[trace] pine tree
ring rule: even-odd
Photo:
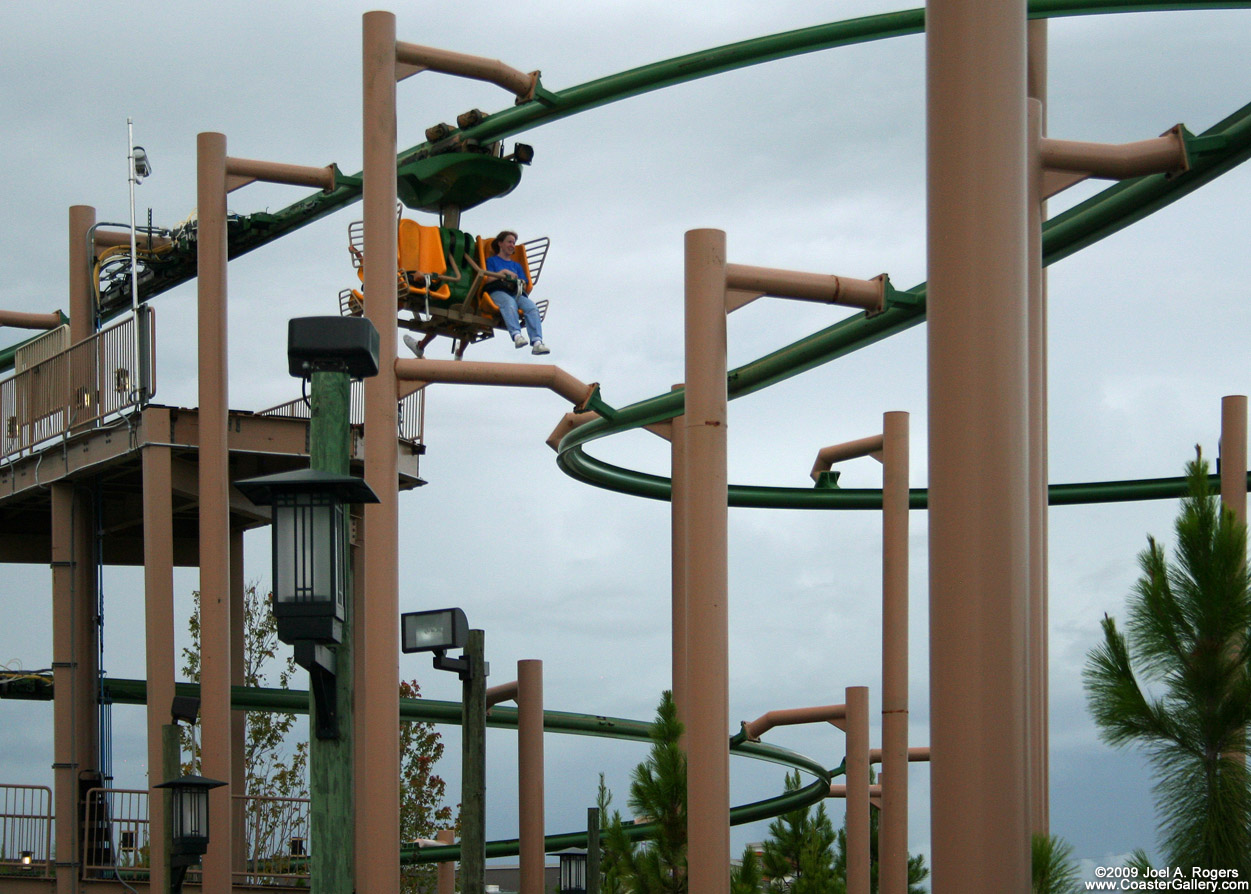
[[[803,807],[775,818],[768,827],[769,839],[765,842],[762,862],[764,874],[770,879],[771,890],[789,891],[795,894],[824,894],[836,891],[833,867],[833,847],[836,835],[823,803],[818,803],[815,809]],[[789,792],[801,788],[800,774],[797,770],[785,776],[785,789]]]
[[[656,837],[635,848],[630,860],[626,887],[634,894],[685,894],[687,887],[686,869],[687,823],[687,765],[685,753],[679,745],[682,728],[671,691],[665,690],[651,732],[652,748],[648,758],[633,771],[628,804],[637,816],[645,817],[659,826]]]
[[[870,891],[876,894],[879,890],[880,853],[879,848],[880,812],[876,809],[871,809],[870,814],[869,839],[870,843]],[[922,855],[909,855],[907,866],[907,886],[908,894],[922,894],[925,890],[923,884],[930,874]],[[847,866],[847,829],[845,816],[843,825],[838,832],[835,847],[834,870],[840,886],[839,891],[845,890]],[[870,768],[870,785],[875,781],[875,775]]]
[[[634,894],[685,894],[687,887],[686,868],[687,822],[686,797],[687,765],[685,752],[678,745],[682,730],[672,692],[665,690],[651,729],[652,747],[648,757],[633,770],[628,804],[635,815],[657,825],[657,833],[651,840],[637,844],[629,841],[620,813],[615,810],[602,840],[601,891],[605,894],[617,894],[624,891]],[[603,817],[611,798],[601,775],[599,805]]]
[[[1079,872],[1077,864],[1073,858],[1073,847],[1058,836],[1036,833],[1031,836],[1031,875],[1032,879],[1031,894],[1076,894],[1079,890]]]
[[[596,801],[600,816],[604,825],[601,840],[600,885],[600,894],[622,894],[621,876],[623,863],[627,860],[632,847],[625,835],[619,811],[613,811],[610,818],[609,809],[613,797],[605,782],[605,775],[600,773]]]
[[[795,894],[845,894],[847,872],[847,838],[846,821],[836,833],[822,803],[814,808],[804,808],[784,814],[774,820],[769,827],[770,838],[764,844],[763,869],[770,882],[770,890]],[[870,891],[878,892],[879,858],[879,812],[875,809],[870,811]],[[929,872],[921,855],[913,855],[908,858],[907,882],[909,894],[922,894]],[[800,773],[796,771],[785,778],[786,791],[794,791],[800,789]]]
[[[733,868],[731,874],[731,894],[761,894],[764,885],[761,862],[754,848],[749,844],[744,850],[739,866]]]
[[[1251,722],[1251,680],[1248,629],[1251,624],[1251,598],[1246,563],[1246,528],[1210,494],[1208,465],[1200,453],[1187,466],[1188,491],[1175,524],[1177,543],[1171,563],[1153,537],[1138,558],[1142,574],[1130,595],[1127,633],[1121,633],[1112,617],[1103,618],[1104,642],[1088,655],[1084,676],[1088,704],[1104,741],[1119,747],[1137,743],[1145,749],[1157,780],[1154,788],[1166,865],[1237,870],[1242,878],[1251,877],[1251,791],[1248,786],[1246,729]]]

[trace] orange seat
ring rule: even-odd
[[[450,287],[445,283],[433,288],[433,279],[444,277],[448,270],[438,226],[424,226],[412,220],[402,218],[398,223],[397,267],[409,294],[425,296],[444,301],[449,300],[451,296]]]

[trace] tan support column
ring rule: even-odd
[[[537,660],[518,661],[517,703],[518,709],[519,832],[520,894],[544,894],[544,867],[545,861],[544,838],[544,766],[542,661]]]
[[[1030,884],[1027,775],[1027,678],[1029,583],[1029,501],[1027,355],[1026,3],[1022,0],[931,0],[927,6],[928,292],[930,622],[933,889],[948,894],[994,890],[1026,891]]]
[[[231,686],[245,686],[245,580],[242,529],[231,528],[229,536],[231,648]],[[231,713],[231,748],[232,790],[235,795],[244,795],[246,791],[246,770],[245,751],[247,710],[233,709]],[[246,871],[247,849],[246,834],[235,834],[232,851],[232,872]],[[242,798],[234,797],[231,806],[235,830],[245,830],[246,805]]]
[[[92,264],[87,245],[88,235],[95,222],[95,208],[88,206],[71,206],[69,210],[69,278],[70,332],[71,342],[75,343],[92,335],[95,330],[95,304],[91,282]],[[79,352],[72,356],[64,400],[72,406],[71,433],[77,433],[89,427],[79,421],[79,414],[98,399],[96,362],[89,356]]]
[[[69,297],[71,342],[77,342],[93,334],[95,313],[93,292],[90,279],[93,267],[88,249],[88,234],[96,222],[96,212],[93,206],[77,205],[69,207]]]
[[[684,464],[685,448],[685,415],[672,418],[670,435],[671,461],[671,632],[672,690],[679,720],[686,730],[688,723],[687,637],[686,558],[687,520],[686,474]],[[674,385],[673,390],[680,389],[682,385]]]
[[[80,552],[82,539],[76,535],[86,520],[77,517],[81,508],[70,483],[56,483],[51,486],[53,610],[54,746],[54,799],[57,894],[79,891],[82,858],[78,804],[80,774],[91,770],[95,763],[89,740],[95,724],[89,712],[93,701],[84,697],[94,693],[94,661],[84,667],[81,661],[83,640],[95,640],[92,631],[84,628],[83,593],[78,592],[77,566],[85,560]]]
[[[883,444],[883,575],[882,734],[882,800],[879,834],[879,881],[881,894],[907,894],[908,740],[909,708],[908,704],[909,580],[909,413],[896,411],[884,413]]]
[[[846,765],[847,894],[869,894],[871,874],[869,755],[869,727],[868,687],[846,687],[845,695]]]
[[[400,880],[397,850],[399,841],[398,616],[398,520],[395,351],[396,347],[395,304],[384,296],[394,295],[394,272],[389,262],[365,264],[365,294],[382,298],[366,302],[366,314],[379,332],[379,375],[365,379],[365,479],[381,502],[364,507],[369,535],[364,548],[365,610],[358,623],[363,629],[363,672],[357,691],[359,753],[365,756],[358,781],[357,890],[365,893],[398,891]],[[363,193],[364,251],[366,259],[391,258],[397,238],[396,201],[395,15],[374,11],[363,15]]]
[[[685,468],[701,470],[686,481],[688,523],[687,560],[688,727],[685,740],[688,759],[688,880],[690,894],[722,894],[729,890],[728,693],[728,609],[727,532],[728,522],[725,270],[725,234],[718,230],[691,230],[685,237],[685,361],[686,407],[681,424],[685,427]]]
[[[455,894],[455,861],[448,861],[437,863],[437,894]],[[445,844],[453,844],[455,840],[454,830],[446,829],[439,831],[436,835],[437,840]]]
[[[172,480],[170,450],[167,446],[144,446],[142,457],[143,497],[145,638],[147,693],[147,743],[151,877],[149,885],[151,891],[167,891],[169,882],[166,850],[161,844],[169,821],[166,812],[166,792],[152,787],[169,780],[164,777],[165,729],[171,722],[171,706],[175,691],[175,625],[173,597]],[[143,412],[143,434],[146,441],[167,445],[171,440],[169,410],[152,406]]]
[[[1027,31],[1027,80],[1030,120],[1028,178],[1028,321],[1030,514],[1029,669],[1028,695],[1030,706],[1029,743],[1028,747],[1030,818],[1030,832],[1049,835],[1049,541],[1048,456],[1047,279],[1042,257],[1042,226],[1046,216],[1046,203],[1043,197],[1043,168],[1037,151],[1046,130],[1047,52],[1047,19],[1030,20]]]
[[[209,792],[213,832],[203,863],[203,889],[206,894],[230,894],[232,881],[231,867],[234,832],[232,804],[233,779],[232,717],[230,699],[232,644],[227,423],[227,340],[226,137],[219,133],[200,133],[197,138],[198,277],[199,457],[199,547],[201,627],[201,719],[203,776],[229,783]]]

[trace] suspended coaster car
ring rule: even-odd
[[[480,146],[453,134],[450,125],[443,124],[426,131],[433,147],[401,163],[397,169],[398,235],[396,262],[396,301],[399,326],[422,334],[418,354],[439,334],[453,339],[453,353],[459,360],[468,345],[492,337],[495,329],[504,329],[498,308],[487,292],[502,275],[486,271],[491,241],[450,226],[427,226],[402,217],[403,207],[439,214],[442,220],[458,222],[462,211],[510,193],[520,181],[522,170],[533,158],[533,148],[518,143],[511,155],[505,156],[502,142]],[[363,222],[349,224],[349,250],[363,288],[340,291],[340,308],[344,315],[360,315],[364,309],[364,269]],[[517,245],[512,258],[524,267],[533,291],[539,280],[550,241],[546,236]],[[547,300],[536,301],[541,318],[546,318]]]
[[[499,310],[487,291],[499,275],[486,271],[486,260],[491,251],[489,238],[477,237],[456,228],[428,225],[399,217],[396,265],[396,292],[397,312],[412,315],[398,317],[398,326],[423,334],[421,350],[439,334],[454,339],[453,352],[459,359],[468,345],[492,337],[495,329],[504,329]],[[339,293],[341,314],[360,315],[364,310],[364,279],[363,222],[357,220],[349,225],[349,250],[363,289],[345,289]],[[533,291],[539,280],[550,242],[547,236],[517,244],[513,257],[526,271]],[[541,319],[545,319],[548,300],[536,300]]]

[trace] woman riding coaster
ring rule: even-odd
[[[539,355],[550,353],[550,348],[543,342],[540,312],[529,296],[531,284],[522,264],[513,258],[518,238],[516,232],[504,230],[491,243],[493,254],[485,260],[487,273],[496,275],[489,278],[484,288],[499,308],[501,317],[517,348],[532,345],[532,354]],[[518,308],[524,315],[525,328],[528,335],[522,332],[518,314]]]

